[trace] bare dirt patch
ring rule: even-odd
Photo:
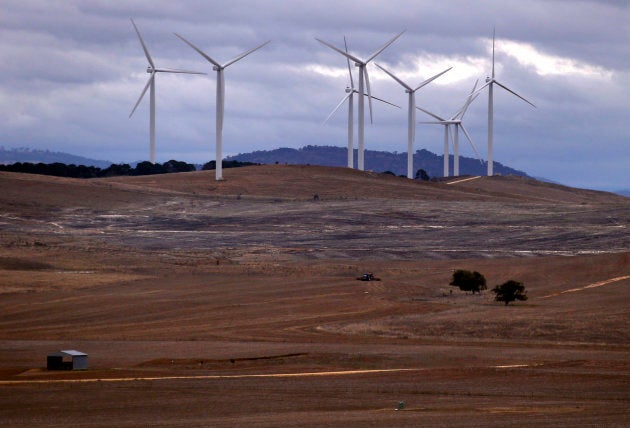
[[[216,183],[208,173],[82,181],[1,173],[0,254],[0,419],[8,426],[340,426],[551,426],[622,426],[630,419],[629,345],[630,251],[628,199],[508,177],[482,178],[454,184],[416,182],[372,173],[311,167],[277,166],[225,171],[227,181]],[[493,301],[491,294],[465,295],[447,285],[454,269],[475,269],[485,274],[490,287],[512,278],[525,282],[530,300],[508,307]],[[43,369],[47,352],[76,348],[89,354],[90,369],[82,372],[49,372]],[[365,271],[373,271],[382,281],[365,282],[354,279]]]

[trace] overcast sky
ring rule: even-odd
[[[406,152],[407,130],[406,94],[401,86],[374,66],[374,61],[413,86],[452,65],[452,70],[417,92],[417,104],[444,117],[457,112],[477,78],[482,84],[491,72],[492,32],[496,28],[496,79],[535,104],[536,109],[500,88],[494,88],[494,160],[534,175],[578,187],[605,189],[630,188],[630,1],[512,0],[462,1],[457,0],[213,1],[132,0],[123,2],[104,0],[2,0],[0,11],[0,145],[6,148],[27,147],[65,152],[119,163],[149,159],[149,94],[130,119],[129,115],[147,80],[147,61],[129,18],[134,19],[157,66],[202,71],[206,76],[159,73],[157,77],[157,162],[173,159],[201,163],[215,158],[215,73],[208,62],[172,34],[179,33],[222,63],[269,39],[270,44],[226,69],[226,107],[223,140],[224,155],[309,145],[347,146],[347,112],[344,107],[324,126],[322,122],[344,95],[349,79],[345,58],[315,40],[315,36],[342,48],[345,35],[351,53],[364,59],[399,32],[407,31],[368,66],[373,94],[402,106],[402,110],[374,103],[374,124],[366,123],[365,149]],[[488,91],[478,96],[463,120],[482,158],[487,158],[487,117]],[[442,126],[417,124],[415,148],[442,154]],[[460,141],[462,156],[475,156],[465,139]],[[418,111],[417,121],[431,119]]]

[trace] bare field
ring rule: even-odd
[[[394,177],[335,168],[271,166],[225,170],[226,181],[215,183],[211,172],[84,181],[0,173],[0,420],[4,426],[423,426],[626,426],[630,420],[630,292],[630,200],[605,193],[571,189],[513,177],[485,177],[455,184],[417,183]],[[453,269],[476,269],[486,276],[490,288],[510,278],[525,282],[530,300],[506,307],[493,301],[491,292],[470,296],[448,286]],[[76,348],[89,354],[90,370],[79,372],[49,372],[44,369],[47,352]],[[354,277],[371,270],[383,280],[363,283]]]

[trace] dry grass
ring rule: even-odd
[[[452,185],[416,182],[371,173],[314,167],[272,166],[225,171],[227,181],[215,183],[209,173],[83,181],[1,173],[0,252],[0,397],[0,418],[6,426],[340,426],[623,426],[630,419],[629,306],[628,200],[607,194],[577,190],[510,177],[483,178]],[[453,269],[475,269],[487,276],[489,288],[510,278],[525,282],[530,300],[506,307],[492,300],[492,294],[466,295],[448,286]],[[89,371],[54,373],[42,369],[47,352],[71,348],[82,350],[90,355]],[[372,271],[383,280],[365,283],[354,279],[364,271]],[[393,410],[403,400],[406,410]]]

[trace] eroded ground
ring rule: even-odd
[[[630,419],[630,334],[627,330],[630,309],[629,203],[616,198],[587,202],[594,196],[567,195],[555,189],[530,193],[532,184],[468,181],[472,194],[462,200],[450,200],[449,194],[407,187],[404,197],[387,199],[376,184],[372,196],[319,191],[319,202],[303,196],[312,189],[304,186],[269,196],[231,177],[213,188],[194,185],[194,179],[161,183],[102,181],[87,183],[46,182],[46,193],[34,179],[3,190],[0,245],[0,418],[5,426],[433,426],[624,426]],[[525,282],[530,300],[508,307],[492,301],[492,293],[470,296],[448,286],[453,269],[475,269],[487,276],[489,287],[512,278]],[[90,369],[83,372],[49,372],[43,369],[47,352],[76,348],[89,354]],[[383,280],[376,282],[360,282],[354,278],[368,269]],[[29,195],[29,191],[42,196],[37,203]]]

